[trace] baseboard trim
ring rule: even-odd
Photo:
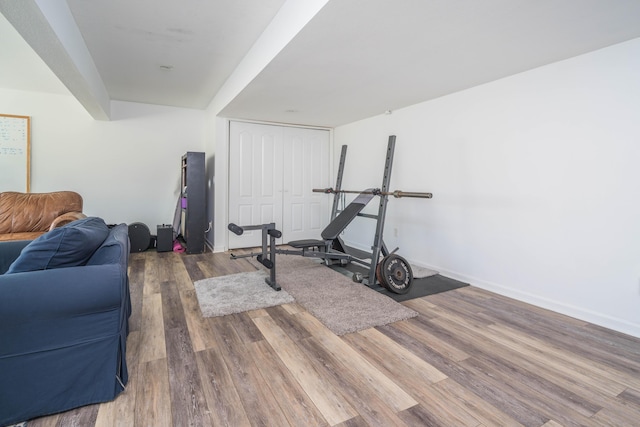
[[[487,281],[441,268],[427,265],[426,267],[440,272],[443,276],[468,283],[473,286],[530,304],[581,320],[590,323],[639,338],[640,338],[640,325],[618,318],[562,302]]]

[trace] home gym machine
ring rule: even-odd
[[[288,245],[296,250],[276,248],[275,239],[281,237],[281,232],[275,229],[275,223],[259,225],[241,226],[231,223],[227,228],[239,236],[246,230],[262,229],[262,252],[239,255],[231,254],[231,259],[254,257],[272,272],[266,282],[276,290],[280,289],[275,277],[276,254],[297,255],[322,259],[326,265],[356,263],[368,269],[368,275],[364,276],[360,273],[354,273],[353,280],[378,290],[381,286],[395,293],[402,294],[407,293],[412,285],[413,275],[410,265],[405,259],[395,253],[399,248],[389,251],[383,239],[384,226],[388,197],[432,198],[432,193],[393,191],[389,190],[396,136],[389,136],[382,188],[373,188],[362,191],[341,190],[347,145],[342,147],[337,179],[335,188],[313,189],[312,191],[334,195],[330,223],[321,233],[322,240],[307,239],[289,242]],[[339,236],[357,216],[376,220],[374,240],[371,253],[347,247]],[[379,197],[378,215],[374,215],[361,212],[374,197]],[[358,194],[354,200],[342,210],[338,208],[340,196],[347,193]]]

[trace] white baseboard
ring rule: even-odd
[[[530,304],[600,326],[619,332],[640,338],[640,325],[629,322],[623,319],[617,318],[590,310],[530,293],[508,287],[437,267],[427,265],[426,267],[440,272],[441,275],[470,284],[470,285]]]
[[[225,247],[221,246],[216,247],[210,240],[206,239],[205,240],[205,244],[210,251],[214,253],[225,252],[227,249]]]
[[[418,265],[439,272],[442,276],[468,283],[473,286],[530,304],[600,326],[619,332],[640,338],[640,324],[636,324],[625,320],[562,302],[487,281],[432,265],[421,263],[414,263],[411,259],[406,259],[411,265]],[[370,248],[364,248],[360,245],[350,242],[345,242],[348,246],[370,252]]]

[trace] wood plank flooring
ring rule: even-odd
[[[227,254],[189,255],[149,251],[131,256],[130,275],[133,311],[127,352],[130,380],[126,390],[113,401],[29,421],[28,427],[59,426],[279,426],[640,426],[640,340],[472,287],[464,288],[403,303],[421,314],[416,318],[339,337],[335,336],[302,307],[292,304],[217,318],[202,318],[192,282],[208,277],[255,270],[256,266],[246,259],[232,261]]]

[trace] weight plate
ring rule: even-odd
[[[384,257],[376,266],[376,272],[375,270],[377,282],[381,284],[381,285],[387,289],[389,289],[383,280],[382,275],[381,269],[382,271],[382,264],[384,260]]]
[[[381,278],[380,282],[391,291],[398,294],[406,294],[409,290],[412,284],[413,278],[413,274],[409,263],[403,258],[395,254],[391,254],[384,258],[381,263]]]

